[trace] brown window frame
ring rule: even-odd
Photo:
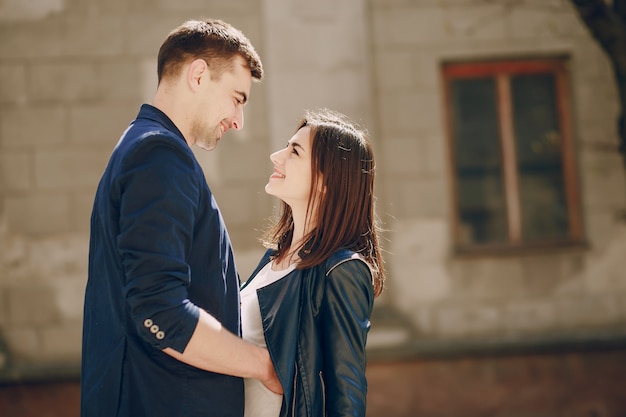
[[[541,249],[586,246],[582,221],[579,185],[573,140],[568,73],[568,59],[563,57],[552,58],[514,59],[471,62],[451,62],[442,64],[442,71],[444,87],[445,112],[449,154],[449,172],[452,184],[453,240],[456,254],[475,253],[505,253]],[[454,153],[454,128],[452,120],[451,83],[455,79],[491,76],[495,79],[498,116],[500,150],[503,169],[506,211],[508,223],[508,243],[464,244],[460,242],[460,215],[458,197],[458,181],[455,170],[456,165]],[[524,242],[522,234],[521,203],[518,182],[510,82],[511,74],[553,73],[555,77],[558,121],[562,140],[562,158],[568,221],[569,236],[565,239],[537,242]]]

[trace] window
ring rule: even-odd
[[[510,248],[581,243],[583,238],[577,182],[574,162],[568,105],[568,95],[566,61],[560,59],[445,64],[443,68],[446,92],[456,220],[454,229],[457,247],[459,251],[490,248]]]

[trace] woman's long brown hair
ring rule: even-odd
[[[266,232],[263,242],[267,246],[278,250],[274,258],[279,261],[283,259],[296,249],[301,257],[296,269],[305,269],[322,264],[337,250],[343,248],[349,249],[359,254],[370,266],[373,276],[374,295],[379,296],[383,290],[385,272],[378,237],[379,226],[375,211],[374,183],[375,165],[372,147],[368,140],[364,131],[359,129],[342,114],[325,109],[307,112],[298,125],[296,131],[306,126],[311,128],[312,158],[312,174],[311,189],[306,218],[307,222],[313,219],[314,224],[303,240],[303,244],[299,248],[290,248],[293,235],[293,220],[291,208],[282,201],[277,222]]]

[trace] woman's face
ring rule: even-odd
[[[311,184],[312,179],[311,170],[311,165],[312,161],[311,156],[312,144],[310,127],[306,126],[297,131],[289,141],[287,147],[270,155],[270,158],[274,165],[274,170],[265,188],[266,192],[279,198],[289,205],[293,211],[302,209],[306,212],[310,196]]]

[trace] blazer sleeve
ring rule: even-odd
[[[323,364],[323,376],[327,416],[365,416],[367,387],[366,374],[366,342],[374,298],[371,272],[367,264],[358,258],[342,262],[329,272],[326,278],[320,313],[322,318],[321,327],[324,359]]]
[[[193,226],[199,199],[199,186],[194,174],[194,165],[184,149],[169,138],[160,136],[150,136],[126,157],[119,177],[120,203],[119,235],[117,244],[125,272],[125,294],[130,313],[138,333],[147,343],[159,349],[170,347],[180,352],[184,350],[195,328],[199,315],[198,307],[189,301],[187,289],[190,283],[190,270],[186,260],[193,237]]]

